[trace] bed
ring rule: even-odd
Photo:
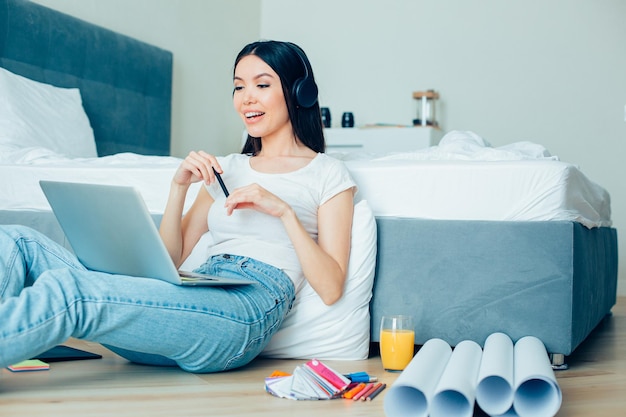
[[[355,237],[355,247],[367,235],[375,243],[350,260],[364,277],[358,288],[349,291],[343,306],[351,309],[358,303],[361,315],[332,319],[335,326],[360,330],[359,354],[352,357],[331,350],[319,358],[359,359],[378,338],[378,324],[383,314],[409,314],[415,317],[416,345],[438,336],[453,345],[468,338],[482,344],[488,335],[500,330],[516,340],[529,334],[541,338],[558,366],[584,340],[615,304],[617,280],[617,233],[611,224],[609,195],[573,165],[562,162],[534,143],[522,143],[495,149],[476,134],[452,131],[443,145],[410,153],[381,155],[341,155],[359,186],[358,200],[366,202],[375,227]],[[40,178],[131,185],[139,189],[157,224],[166,200],[170,179],[180,160],[170,156],[172,53],[24,0],[0,0],[0,68],[34,81],[61,88],[70,109],[84,108],[88,124],[77,115],[82,128],[59,126],[63,141],[26,143],[24,138],[0,146],[0,224],[18,223],[35,227],[61,243],[68,245],[37,184]],[[311,332],[312,322],[300,326],[329,345],[350,350],[350,340],[341,331]],[[320,348],[311,341],[304,350],[274,350],[267,355],[276,357],[306,357]],[[310,310],[321,316],[328,311],[317,305]],[[282,339],[288,342],[294,335],[285,331]],[[68,109],[57,119],[67,119]],[[357,326],[347,321],[357,316]]]
[[[617,286],[617,233],[611,226],[610,197],[606,190],[591,181],[574,165],[560,161],[539,145],[523,141],[495,149],[473,132],[449,132],[438,146],[414,152],[358,159],[347,157],[346,163],[371,205],[378,224],[378,254],[373,294],[371,323],[373,331],[384,314],[408,314],[415,317],[416,344],[422,344],[434,337],[442,338],[453,346],[466,338],[482,343],[492,333],[502,331],[515,340],[527,335],[539,336],[551,354],[555,367],[566,366],[563,362],[615,305]],[[371,340],[379,339],[374,330]]]
[[[0,0],[0,69],[4,70],[2,81],[14,97],[28,97],[30,90],[37,89],[32,95],[47,106],[43,110],[24,100],[19,102],[18,109],[10,108],[6,101],[0,101],[3,117],[0,125],[5,135],[0,140],[0,159],[3,188],[0,194],[0,222],[17,223],[33,226],[66,245],[63,234],[38,186],[38,179],[65,180],[131,185],[140,189],[150,211],[158,218],[166,198],[161,190],[167,190],[178,159],[170,157],[170,135],[173,56],[170,52],[27,1],[17,0]],[[20,111],[41,111],[37,126],[18,127],[7,126],[11,116]],[[44,84],[13,83],[13,73]],[[39,89],[48,85],[61,88],[57,89]],[[85,113],[88,119],[86,123],[81,118]],[[81,97],[73,96],[77,89]],[[70,119],[65,126],[60,122]]]

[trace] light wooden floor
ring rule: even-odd
[[[272,397],[264,391],[263,378],[276,369],[289,372],[304,361],[259,359],[244,369],[223,374],[195,375],[178,370],[132,365],[95,344],[72,340],[67,344],[104,354],[104,359],[53,364],[50,371],[16,374],[3,369],[0,374],[0,416],[37,416],[56,417],[115,416],[119,417],[143,415],[177,417],[206,416],[335,416],[384,416],[383,405],[386,390],[372,402],[356,402],[345,400],[299,402]],[[626,297],[620,297],[612,315],[606,318],[585,342],[568,359],[570,370],[556,372],[563,394],[563,404],[557,416],[612,417],[626,415]],[[378,356],[365,361],[351,362],[327,362],[341,372],[368,371],[390,386],[398,375],[382,371]]]

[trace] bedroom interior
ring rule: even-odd
[[[438,117],[443,128],[475,130],[488,139],[493,147],[471,132],[451,132],[439,147],[414,153],[411,161],[396,157],[364,159],[342,154],[361,188],[361,198],[367,201],[377,221],[378,237],[370,230],[357,230],[368,244],[358,248],[364,257],[354,262],[354,281],[348,292],[352,300],[361,300],[360,308],[348,312],[370,318],[373,328],[383,314],[405,309],[410,314],[419,314],[419,345],[431,337],[442,337],[454,344],[466,338],[482,339],[503,326],[515,339],[532,332],[544,341],[555,365],[561,365],[565,355],[570,369],[557,373],[564,392],[563,407],[558,415],[584,415],[584,409],[605,410],[607,415],[624,408],[623,400],[616,395],[591,402],[592,394],[615,392],[615,384],[623,367],[624,311],[623,299],[613,306],[624,285],[618,284],[619,251],[617,242],[620,226],[620,192],[615,175],[622,167],[604,152],[595,160],[593,151],[605,144],[604,148],[619,149],[618,137],[626,125],[619,115],[607,122],[606,107],[616,103],[609,98],[598,101],[597,106],[603,109],[603,125],[594,127],[596,133],[604,129],[593,149],[577,140],[590,128],[577,119],[583,132],[572,133],[560,118],[569,120],[573,116],[567,111],[557,112],[536,96],[524,97],[521,86],[516,90],[517,100],[506,101],[509,111],[497,114],[479,79],[476,83],[483,97],[448,81]],[[177,44],[160,32],[150,29],[150,25],[159,26],[159,20],[177,16],[168,36],[182,30],[180,23],[198,11],[233,15],[235,7],[223,2],[203,6],[201,2],[163,2],[153,21],[142,28],[124,26],[124,20],[131,22],[149,6],[143,1],[132,2],[124,19],[115,22],[115,9],[98,2],[36,1],[106,28],[85,24],[28,2],[7,0],[0,3],[7,12],[0,22],[6,25],[0,66],[32,79],[64,87],[80,87],[84,106],[92,126],[99,157],[96,161],[77,161],[90,180],[127,182],[140,188],[157,222],[164,196],[151,186],[167,184],[178,157],[196,146],[214,145],[224,153],[237,151],[241,130],[234,117],[222,117],[222,106],[230,111],[229,92],[222,87],[187,98],[189,83],[183,75],[192,75],[193,56],[198,56],[197,50],[179,58]],[[294,360],[260,359],[248,368],[228,374],[203,376],[189,375],[173,370],[154,370],[128,364],[96,345],[72,340],[72,345],[102,352],[105,360],[59,365],[59,372],[43,378],[39,375],[18,376],[2,371],[0,378],[0,409],[35,412],[53,402],[58,389],[51,386],[77,387],[75,378],[88,385],[65,397],[56,411],[61,414],[84,394],[101,405],[109,395],[123,400],[120,404],[103,406],[102,413],[124,414],[119,408],[127,405],[126,415],[132,415],[134,407],[142,407],[147,395],[152,403],[180,410],[180,406],[166,396],[158,400],[147,393],[187,387],[206,394],[202,400],[185,400],[185,415],[196,415],[205,407],[214,407],[220,415],[245,415],[253,409],[260,414],[279,411],[301,415],[328,410],[357,415],[382,415],[382,401],[364,408],[317,404],[295,404],[271,398],[262,391],[262,378],[276,367],[289,371],[299,362]],[[338,31],[309,38],[285,10],[286,1],[249,1],[251,8],[241,19],[256,21],[244,36],[240,32],[224,43],[233,43],[231,50],[235,51],[251,38],[289,38],[302,45],[312,59],[318,80],[328,80],[319,97],[338,116],[344,110],[354,111],[361,123],[405,124],[415,116],[410,92],[423,86],[406,87],[406,74],[400,70],[403,85],[395,98],[395,75],[372,83],[372,74],[359,74],[350,68],[367,51],[352,39],[344,39],[345,48],[327,48]],[[390,178],[420,174],[419,166],[431,166],[444,172],[446,163],[419,164],[420,160],[433,159],[439,150],[453,149],[455,145],[514,160],[520,176],[539,173],[539,182],[544,183],[550,174],[558,181],[545,188],[541,204],[521,204],[521,210],[507,210],[507,201],[515,208],[525,190],[513,181],[502,184],[516,192],[501,192],[497,199],[471,182],[458,184],[459,177],[452,177],[449,183],[438,178],[424,184],[415,184],[415,198],[431,198],[422,209],[430,212],[393,211],[394,195],[386,196],[366,166],[374,165]],[[10,204],[0,208],[0,222],[19,221],[42,228],[56,239],[63,240],[62,233],[40,199],[34,202],[16,197],[7,199]],[[21,184],[20,179],[45,175],[66,178],[75,174],[75,164],[46,165],[54,155],[21,151],[14,154],[29,163],[3,171],[3,177],[12,184]],[[220,45],[206,55],[217,60],[200,60],[203,68],[223,66],[209,77],[216,84],[227,84],[233,54]],[[360,366],[392,383],[396,376],[381,371],[374,344],[367,360],[367,342],[365,356],[332,363],[346,372]],[[482,160],[453,164],[468,173],[485,172],[472,179],[489,185],[491,176],[504,176],[491,165]],[[228,401],[205,401],[224,394],[225,389],[261,404],[263,409],[233,407],[226,411]],[[287,357],[297,347],[289,344],[294,328],[284,330],[281,341],[268,353],[275,358]],[[380,100],[401,103],[388,106],[372,106],[371,94],[363,86],[386,85],[390,86],[387,96],[380,92]],[[489,211],[462,195],[457,202],[441,191],[454,190],[454,183],[459,189],[472,190],[474,199],[490,202]],[[573,217],[564,216],[560,210],[540,212],[537,217],[523,217],[547,201],[574,210]],[[39,19],[41,31],[22,33],[13,29],[20,26],[19,13]],[[428,83],[444,83],[432,73],[447,71],[434,64],[427,69],[413,68]],[[604,9],[614,7],[613,11],[623,6],[607,2],[609,6],[586,9],[585,20],[612,14]],[[342,64],[352,80],[332,80],[330,67]],[[332,21],[338,16],[316,7],[311,15]],[[531,140],[547,147],[535,146],[502,147],[518,140]],[[461,217],[458,212],[448,215],[446,204],[466,208],[469,218]],[[143,138],[160,136],[171,129],[171,145]],[[541,123],[542,105],[552,109],[550,123]],[[338,340],[328,354],[330,360],[341,359]],[[141,165],[145,172],[128,179],[126,170]],[[200,104],[209,109],[184,116],[185,110]],[[133,58],[130,66],[115,58],[120,51]],[[423,16],[440,11],[419,2]],[[371,19],[380,6],[372,1],[365,19]],[[559,136],[569,141],[549,140],[556,121]],[[42,399],[28,404],[21,401],[29,392]],[[395,2],[397,9],[411,10],[413,2]],[[368,289],[373,287],[374,296],[370,304],[362,302]],[[480,109],[466,116],[458,104]],[[349,22],[353,17],[348,8],[337,12]],[[202,26],[197,16],[188,30],[188,34]],[[209,119],[211,126],[193,122],[193,116]],[[222,97],[203,102],[214,91],[223,91]],[[567,102],[571,109],[570,96],[561,91],[560,104]],[[563,193],[565,203],[545,197]],[[366,331],[369,341],[377,342],[376,331]],[[89,385],[96,391],[107,387],[106,394],[90,394]],[[15,51],[37,50],[36,58]],[[50,50],[47,45],[59,43],[68,47]],[[360,353],[352,352],[355,356],[363,355],[363,334],[361,330]],[[134,386],[134,393],[123,394],[127,384]],[[556,169],[548,175],[539,169],[543,166]],[[474,81],[475,74],[469,69],[462,73]],[[616,78],[606,77],[615,91]],[[91,385],[89,375],[102,375]],[[454,308],[446,308],[449,299],[455,300]],[[146,112],[129,116],[130,109]],[[549,4],[550,11],[560,10],[558,5]],[[413,258],[411,262],[396,262],[400,258]],[[522,61],[511,60],[508,65],[521,65]],[[410,197],[399,208],[410,207]],[[120,374],[126,382],[116,381],[116,373]],[[206,38],[200,36],[199,44],[207,45]],[[220,29],[230,33],[233,29],[223,25]],[[377,246],[376,265],[371,262]],[[573,200],[585,206],[569,206]],[[409,31],[395,35],[415,36]],[[115,106],[105,104],[112,96]],[[320,309],[309,303],[310,312]],[[110,118],[117,121],[114,125],[105,123]],[[494,15],[510,12],[496,9]],[[134,152],[126,155],[111,155],[119,152]],[[298,356],[306,356],[309,352],[300,350]],[[610,51],[614,42],[600,52]],[[112,131],[114,140],[105,139]],[[421,266],[427,273],[415,272]],[[435,281],[434,289],[425,287]],[[572,63],[564,58],[564,67]],[[332,60],[324,61],[325,52]],[[89,94],[93,85],[97,93]],[[467,153],[455,156],[465,159]],[[538,120],[528,121],[533,114]],[[309,349],[316,344],[311,339]]]

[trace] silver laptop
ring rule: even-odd
[[[83,265],[88,269],[107,273],[159,279],[178,285],[205,286],[222,286],[250,284],[255,281],[226,278],[177,270],[160,236],[156,226],[139,192],[133,187],[49,181],[41,180],[40,185],[73,250]]]

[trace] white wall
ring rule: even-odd
[[[577,164],[589,178],[605,187],[611,194],[614,225],[626,237],[626,163],[622,162],[626,156],[626,2],[619,0],[438,0],[358,0],[299,2],[297,9],[290,0],[262,0],[261,37],[294,41],[303,47],[311,59],[320,90],[321,104],[330,108],[335,125],[343,111],[354,111],[356,124],[383,122],[410,124],[418,109],[411,92],[433,88],[440,92],[439,121],[445,130],[459,129],[475,131],[496,146],[522,140],[530,140],[541,144],[564,161]],[[626,294],[626,261],[620,263],[619,294]],[[626,245],[622,245],[619,258],[626,260]]]
[[[205,149],[215,154],[226,154],[239,150],[243,126],[232,106],[232,66],[237,53],[244,45],[258,38],[260,5],[259,0],[210,0],[36,0],[36,2],[74,16],[136,38],[173,52],[174,58],[172,127],[172,155],[185,156],[190,150]]]

